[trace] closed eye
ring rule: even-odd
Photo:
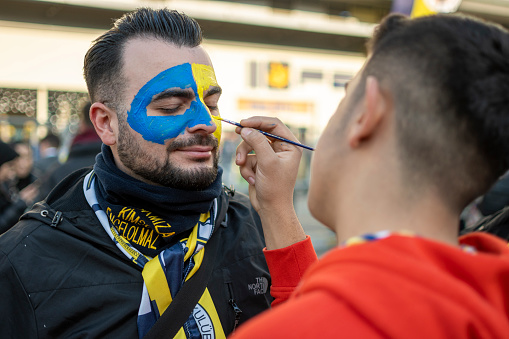
[[[190,107],[191,101],[195,99],[195,95],[191,89],[170,88],[154,96],[151,102],[147,107],[147,115],[159,115],[182,114]]]
[[[207,106],[211,114],[215,115],[219,115],[218,110],[218,102],[221,95],[222,91],[221,87],[217,86],[210,86],[208,90],[204,95],[204,102]]]
[[[168,114],[172,114],[177,113],[182,110],[184,110],[184,111],[188,108],[187,106],[182,104],[178,104],[178,105],[167,106],[155,108],[158,110],[163,113]]]

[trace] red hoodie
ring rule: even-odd
[[[307,270],[299,285],[289,300],[241,326],[233,337],[237,339],[254,338],[421,338],[431,339],[472,338],[509,338],[509,250],[505,242],[488,234],[478,233],[461,237],[461,244],[474,246],[478,253],[471,253],[450,245],[419,237],[393,235],[383,239],[333,250]],[[284,276],[290,277],[285,290],[290,291],[296,276],[294,262],[286,265],[280,260],[276,272],[273,265],[279,254],[268,251],[267,260],[276,284],[285,284]],[[309,259],[312,248],[309,239],[295,246],[301,253],[295,253],[295,249],[277,250],[288,257],[288,250],[293,251],[292,260],[301,256]],[[284,301],[284,295],[280,293],[278,302]],[[276,286],[276,290],[281,290],[283,286]],[[294,271],[288,276],[285,271]],[[305,270],[302,264],[299,270]]]

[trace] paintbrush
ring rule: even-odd
[[[295,145],[309,150],[314,151],[314,148],[311,147],[303,144],[298,143],[282,137],[266,132],[265,131],[253,128],[261,133],[266,136],[286,142]],[[225,119],[218,116],[211,116],[214,118],[236,126],[241,128],[245,127],[240,124],[240,123]]]

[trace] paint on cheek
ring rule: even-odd
[[[208,90],[210,86],[218,87],[218,85],[213,68],[211,66],[200,64],[192,64],[193,72],[197,87],[197,93],[202,105],[206,109],[209,116],[210,122],[216,124],[216,129],[213,134],[220,144],[222,130],[222,126],[220,120],[213,119],[211,114],[206,105],[203,98],[203,93]]]

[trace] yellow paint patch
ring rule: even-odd
[[[218,86],[218,85],[213,68],[211,66],[200,64],[194,64],[193,62],[192,67],[193,73],[197,86],[198,96],[203,105],[207,107],[203,99],[204,92],[208,90],[210,86]],[[215,119],[211,120],[216,124],[217,128],[213,134],[217,139],[219,144],[221,138],[222,128],[221,124]]]

